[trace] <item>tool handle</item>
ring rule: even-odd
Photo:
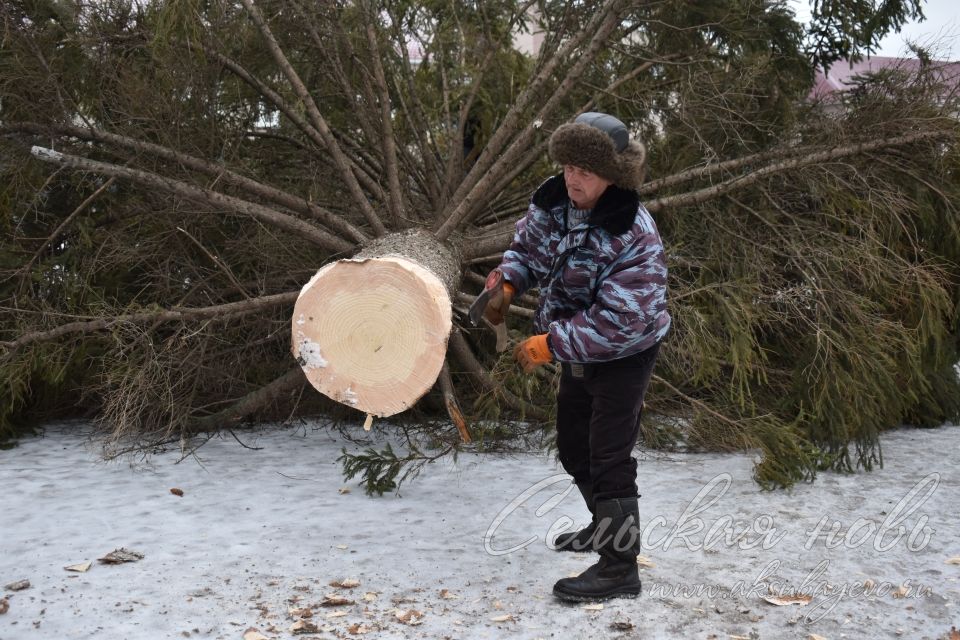
[[[496,351],[500,353],[506,350],[508,346],[508,336],[506,324],[507,323],[503,322],[493,326],[496,337]]]

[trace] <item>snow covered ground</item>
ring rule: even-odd
[[[641,572],[645,592],[639,599],[610,601],[601,608],[558,603],[550,593],[555,579],[580,571],[593,561],[589,554],[556,553],[545,544],[569,518],[583,523],[588,514],[571,488],[555,460],[543,454],[504,456],[467,454],[434,464],[397,494],[372,499],[342,479],[336,459],[345,443],[335,433],[317,426],[272,427],[239,436],[261,450],[247,450],[230,436],[212,441],[177,465],[178,451],[155,454],[147,461],[101,462],[77,424],[53,426],[10,451],[0,451],[0,588],[0,640],[34,639],[287,638],[813,638],[946,638],[960,623],[960,472],[956,466],[960,427],[894,431],[883,436],[885,469],[854,476],[822,474],[815,483],[780,492],[762,492],[751,479],[752,456],[640,453],[641,510],[645,537]],[[96,561],[119,547],[144,554],[140,561],[109,565]],[[92,562],[87,572],[68,571],[63,567]],[[31,585],[21,591],[3,586],[22,579]],[[772,604],[763,597],[779,596],[796,604]]]

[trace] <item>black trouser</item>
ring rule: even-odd
[[[650,380],[659,348],[658,344],[642,352],[613,361],[580,365],[564,363],[557,399],[557,442],[561,464],[578,484],[591,484],[595,500],[637,496],[636,475],[637,463],[632,454],[639,432],[639,422],[644,396]]]

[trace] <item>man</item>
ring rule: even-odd
[[[655,223],[636,195],[645,173],[645,147],[631,140],[626,126],[616,118],[602,113],[585,113],[554,131],[549,144],[550,157],[564,168],[562,173],[545,181],[534,194],[526,216],[517,223],[515,237],[498,268],[505,280],[503,295],[491,298],[485,317],[494,324],[502,323],[512,298],[538,285],[541,297],[535,321],[536,334],[519,344],[513,354],[527,374],[550,360],[561,363],[562,372],[557,399],[557,443],[561,465],[571,475],[594,519],[583,531],[561,535],[554,542],[558,550],[595,549],[601,559],[577,577],[558,580],[553,590],[563,600],[583,601],[638,596],[641,587],[636,560],[639,550],[636,460],[631,455],[638,435],[640,411],[660,344],[672,323],[666,305],[667,272],[663,247]]]

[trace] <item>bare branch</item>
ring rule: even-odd
[[[646,203],[646,207],[650,212],[655,213],[665,208],[687,206],[701,203],[755,183],[765,177],[800,167],[833,161],[882,148],[899,146],[927,140],[950,137],[950,133],[938,130],[926,131],[873,141],[851,144],[783,161],[761,168],[712,186],[691,192],[662,198]]]
[[[115,145],[135,151],[149,154],[216,178],[220,182],[238,187],[246,192],[307,215],[359,243],[367,242],[370,238],[359,229],[338,215],[316,204],[287,192],[244,176],[215,163],[159,145],[104,131],[99,129],[61,125],[46,127],[32,123],[24,122],[0,126],[0,133],[7,131],[22,131],[45,136],[52,131],[81,139],[97,141]]]
[[[362,191],[348,160],[318,108],[309,91],[296,72],[280,47],[259,10],[251,0],[241,0],[251,18],[260,31],[272,56],[292,86],[305,107],[313,125],[319,133],[353,199],[378,237],[386,234],[386,228]]]
[[[34,343],[52,341],[67,335],[78,333],[90,333],[107,330],[121,323],[150,323],[184,321],[194,321],[212,318],[224,319],[261,311],[270,307],[294,304],[299,294],[299,290],[235,302],[196,308],[175,308],[159,311],[146,311],[84,321],[78,321],[64,324],[52,329],[25,333],[12,341],[0,342],[1,347],[11,352]]]
[[[522,115],[535,98],[540,97],[544,86],[558,68],[562,61],[566,61],[589,38],[598,34],[603,24],[605,30],[611,21],[616,25],[616,10],[621,0],[607,0],[603,7],[558,51],[550,57],[514,103],[473,166],[456,191],[443,215],[444,221],[437,228],[438,239],[445,239],[456,230],[473,211],[479,194],[489,192],[487,187],[497,179],[489,175],[495,164],[501,162],[503,149],[521,132],[533,126],[532,122],[525,128],[521,121]],[[565,80],[573,82],[572,74]],[[550,101],[556,107],[556,101]],[[480,182],[485,185],[478,188]]]
[[[25,273],[29,272],[35,262],[49,246],[58,240],[63,232],[76,217],[80,214],[115,182],[115,178],[111,177],[92,194],[73,210],[44,242],[31,258],[19,271]]]
[[[240,398],[234,403],[225,409],[215,414],[194,420],[188,426],[188,431],[192,433],[198,433],[215,431],[233,426],[251,414],[264,409],[277,400],[282,394],[299,389],[307,382],[301,366],[297,365],[281,376],[269,383]]]
[[[692,168],[673,175],[647,182],[638,189],[639,195],[645,195],[686,182],[702,179],[710,176],[735,170],[748,165],[766,162],[772,159],[785,158],[804,153],[815,152],[812,147],[787,147],[744,156],[734,159]]]
[[[449,416],[456,427],[461,437],[462,442],[469,443],[472,441],[464,416],[458,402],[455,389],[450,371],[449,363],[445,361],[439,376],[439,382],[444,401],[445,406]]]
[[[478,74],[472,81],[473,83],[467,99],[462,103],[459,115],[459,122],[456,140],[462,140],[465,135],[470,111],[482,85],[483,78],[491,63],[496,52],[495,48],[490,48],[481,64]],[[442,192],[446,198],[453,193],[456,180],[461,177],[463,170],[463,147],[459,145],[452,145],[448,155],[448,159],[443,180]],[[442,211],[438,209],[435,215],[441,215]]]
[[[400,219],[404,218],[402,193],[398,171],[396,138],[393,130],[391,102],[386,79],[380,56],[376,33],[373,24],[368,23],[366,29],[367,38],[370,49],[375,81],[379,99],[381,114],[381,125],[382,129],[381,140],[388,181],[389,193],[389,201],[391,212],[395,219]],[[368,19],[372,19],[368,14]]]
[[[399,17],[391,13],[390,20],[394,46],[398,48],[403,78],[394,78],[401,110],[405,115],[410,129],[416,137],[419,149],[419,156],[424,164],[428,176],[433,176],[425,180],[428,187],[428,195],[435,207],[439,208],[439,195],[437,188],[442,182],[442,170],[438,159],[440,155],[432,137],[427,136],[422,123],[430,121],[426,118],[425,110],[415,83],[414,72],[409,59],[406,36],[400,26],[402,22]],[[406,85],[406,98],[400,86],[401,79]]]
[[[124,178],[145,186],[154,188],[192,200],[246,214],[304,238],[322,248],[337,252],[350,252],[356,249],[354,245],[338,237],[317,228],[302,220],[267,207],[208,189],[194,186],[187,183],[144,171],[92,160],[35,146],[32,150],[34,156],[44,161],[106,175]]]
[[[605,88],[597,92],[605,95],[616,96],[616,90],[624,84],[636,78],[656,65],[679,58],[679,54],[669,54],[658,60],[648,60],[636,67],[628,73],[618,78]],[[596,95],[585,104],[578,111],[576,115],[590,111],[596,104],[598,96]]]
[[[578,56],[572,68],[533,120],[522,126],[517,121],[511,134],[516,134],[506,151],[500,152],[507,139],[506,135],[498,140],[507,125],[502,125],[482,153],[476,164],[456,192],[463,195],[462,199],[437,230],[437,236],[442,240],[476,216],[482,199],[504,175],[510,172],[517,157],[529,148],[538,127],[561,103],[577,83],[586,67],[592,62],[607,43],[607,38],[618,25],[617,8],[620,0],[609,0],[604,7],[588,24],[589,31],[581,30],[571,42],[592,36],[589,47]],[[494,139],[498,142],[496,165],[487,153],[494,147]],[[486,155],[489,166],[483,168],[483,174],[476,173]],[[543,70],[552,69],[553,65],[549,62]],[[531,87],[539,80],[539,76],[531,83]],[[522,95],[518,103],[529,97]],[[475,181],[471,181],[472,176],[478,177]]]

